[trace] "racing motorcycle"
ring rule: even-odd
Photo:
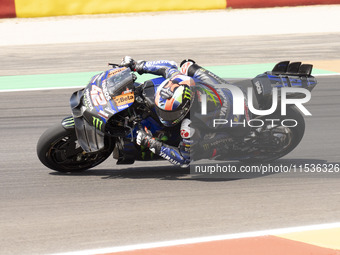
[[[136,134],[139,129],[147,127],[155,137],[173,146],[178,146],[180,142],[180,123],[173,127],[164,127],[155,112],[154,96],[157,88],[165,79],[161,77],[155,78],[142,83],[137,82],[136,77],[130,68],[113,64],[111,69],[94,75],[86,87],[73,93],[70,99],[72,115],[51,127],[42,134],[37,144],[37,155],[41,162],[50,169],[61,172],[79,172],[96,166],[103,162],[112,154],[117,164],[132,164],[137,160],[158,160],[162,159],[145,148],[136,144]],[[296,106],[288,105],[286,111],[286,115],[282,116],[279,108],[267,116],[253,115],[253,118],[265,123],[266,119],[277,120],[260,126],[254,124],[246,136],[242,137],[230,137],[223,159],[228,160],[238,160],[242,162],[269,162],[282,157],[290,152],[300,143],[305,131],[305,124],[303,116]],[[317,83],[316,79],[311,75],[312,65],[299,62],[284,61],[275,65],[273,69],[259,75],[252,79],[233,82],[232,85],[244,89],[252,86],[253,90],[252,100],[258,109],[269,109],[273,100],[272,96],[274,88],[299,87],[311,91]],[[294,121],[295,125],[283,125],[284,118]],[[301,98],[301,93],[290,93],[289,98]],[[206,134],[216,132],[214,129],[205,128]],[[204,86],[214,86],[206,84],[200,84]]]

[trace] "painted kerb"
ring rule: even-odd
[[[15,4],[14,0],[0,0],[0,18],[11,18],[16,17]]]
[[[227,7],[232,8],[259,8],[274,7],[293,6],[314,5],[319,5],[336,4],[340,4],[340,0],[272,0],[268,1],[254,0],[227,0]]]

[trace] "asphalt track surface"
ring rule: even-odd
[[[340,183],[339,174],[324,173],[320,175],[292,173],[288,175],[276,174],[247,179],[204,179],[189,174],[189,170],[172,166],[166,162],[140,162],[130,166],[116,166],[114,160],[110,158],[100,166],[77,175],[60,174],[44,167],[38,160],[35,152],[37,140],[43,131],[69,114],[68,101],[73,89],[0,93],[1,110],[0,137],[0,254],[44,254],[133,244],[277,228],[334,222],[340,222]],[[306,61],[330,59],[338,59],[340,51],[340,34],[325,34],[321,35],[290,35],[278,36],[167,40],[131,42],[96,43],[1,47],[0,75],[10,75],[75,72],[105,69],[107,61],[117,62],[123,55],[130,55],[136,58],[149,60],[165,58],[179,62],[184,58],[192,58],[203,65],[219,65],[276,62],[289,59]],[[340,91],[339,86],[340,76],[318,76],[319,83],[312,94],[312,99],[307,105],[307,109],[314,115],[306,118],[306,132],[303,141],[293,152],[275,163],[280,164],[297,164],[340,163],[340,137],[339,133],[340,117]]]

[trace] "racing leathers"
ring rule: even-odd
[[[149,130],[146,129],[138,131],[137,140],[137,144],[148,148],[154,153],[176,165],[187,166],[190,162],[194,153],[199,154],[198,158],[212,158],[228,147],[228,135],[224,132],[216,133],[212,136],[205,136],[201,128],[192,127],[192,123],[190,114],[194,115],[191,111],[182,121],[180,131],[181,141],[178,147],[171,146],[154,138]],[[162,76],[166,79],[171,79],[179,75],[186,75],[193,78],[198,88],[196,97],[199,97],[202,92],[202,86],[197,84],[211,84],[203,88],[203,92],[209,90],[217,95],[220,104],[218,112],[214,108],[214,114],[207,115],[208,120],[216,116],[216,111],[218,116],[226,119],[235,118],[231,113],[232,107],[232,95],[228,89],[216,89],[210,85],[225,83],[223,79],[196,64],[191,60],[184,60],[181,65],[181,70],[179,70],[175,62],[163,60],[161,61],[144,61],[134,62],[130,57],[125,57],[122,64],[128,65],[140,74],[149,73]],[[241,122],[243,117],[241,116],[236,116],[238,121]]]
[[[184,119],[181,124],[181,134],[182,140],[178,147],[170,146],[165,143],[155,139],[150,131],[145,128],[145,130],[139,130],[137,137],[137,144],[142,146],[147,147],[154,153],[158,155],[172,163],[176,165],[187,166],[190,161],[190,141],[188,140],[190,137],[190,130],[192,135],[193,133],[189,127],[190,121],[189,119]],[[166,79],[170,79],[181,73],[179,71],[176,63],[172,61],[142,61],[136,63],[134,70],[140,74],[145,73],[149,73],[162,76]]]

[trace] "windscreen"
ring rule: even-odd
[[[110,70],[107,75],[107,88],[110,95],[111,96],[121,95],[124,90],[131,89],[133,86],[133,79],[131,74],[131,70],[132,69],[123,67],[124,68],[118,68]]]

